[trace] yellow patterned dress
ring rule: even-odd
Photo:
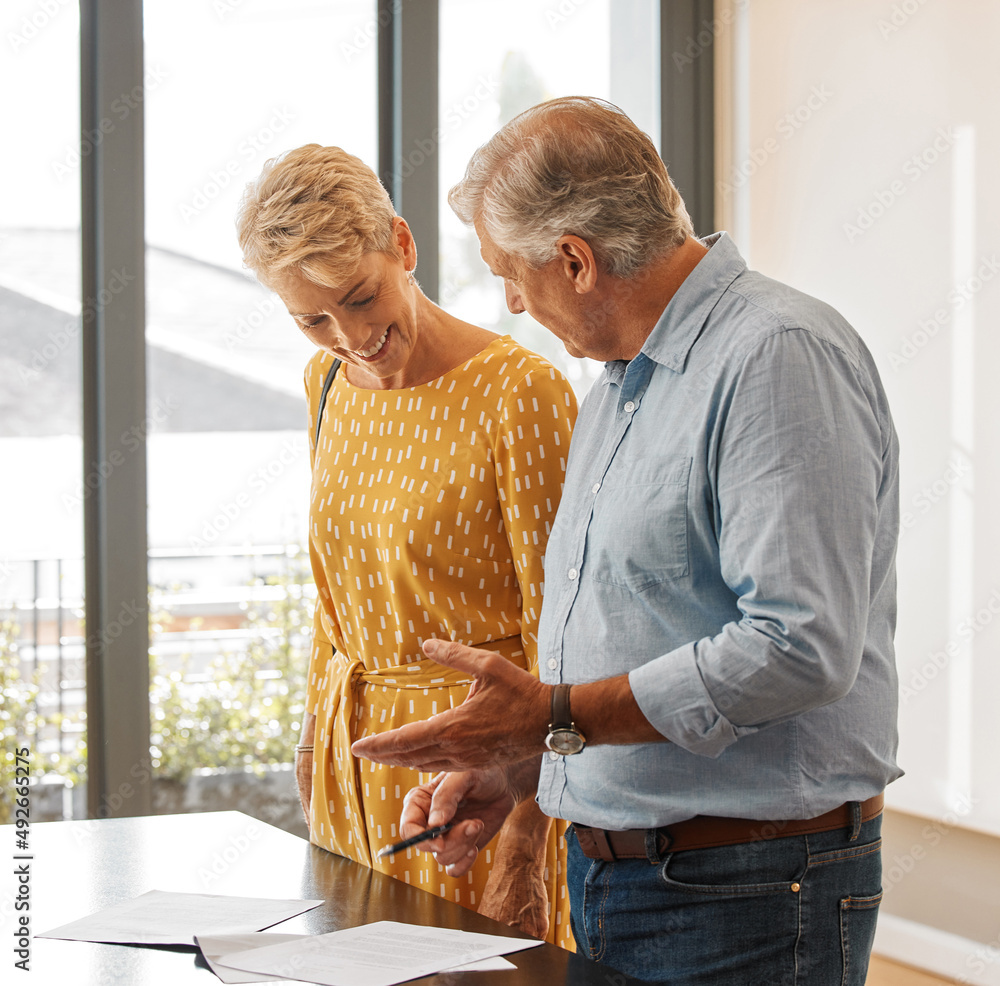
[[[434,636],[494,651],[537,674],[537,627],[542,595],[542,557],[560,496],[576,402],[568,382],[547,362],[504,335],[459,367],[426,384],[402,390],[370,390],[352,386],[341,369],[326,400],[318,448],[314,449],[310,520],[310,554],[318,593],[306,710],[316,717],[310,832],[313,843],[470,908],[478,908],[496,843],[482,851],[474,868],[462,878],[450,878],[429,854],[412,849],[375,863],[374,853],[397,839],[403,795],[431,775],[351,758],[353,740],[433,715],[463,702],[471,680],[424,657],[420,643]],[[545,877],[550,899],[549,941],[573,947],[564,872],[564,822],[552,824]],[[305,369],[312,435],[322,384],[333,358],[318,352]]]

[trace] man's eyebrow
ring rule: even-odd
[[[502,262],[494,260],[493,263],[481,254],[483,260],[493,276],[504,278],[508,278],[510,275]]]

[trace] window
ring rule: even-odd
[[[302,374],[313,348],[298,332],[278,299],[243,270],[233,222],[242,191],[271,157],[306,143],[337,144],[375,165],[375,9],[370,0],[322,4],[306,0],[222,0],[146,0],[145,43],[149,548],[152,624],[151,713],[155,811],[254,804],[259,817],[290,826],[301,821],[293,787],[253,778],[243,794],[230,776],[225,795],[213,792],[213,770],[289,764],[298,734],[313,602],[306,550],[309,462]]]
[[[0,563],[0,667],[4,698],[1,763],[18,747],[30,748],[33,780],[32,816],[43,820],[86,810],[77,788],[76,806],[69,783],[85,778],[84,721],[82,522],[84,500],[100,477],[92,468],[81,469],[80,358],[80,155],[88,152],[87,140],[79,140],[79,20],[75,4],[6,4],[2,34],[5,53],[0,62],[0,102],[6,123],[8,152],[0,161],[0,334],[3,340],[4,378],[0,434],[5,480],[0,491],[0,514],[5,518]],[[9,821],[4,812],[6,792],[0,793],[0,821]]]
[[[269,713],[289,682],[280,662],[299,661],[311,602],[304,572],[308,470],[301,374],[311,352],[273,298],[241,269],[233,222],[240,193],[270,156],[307,142],[340,144],[376,167],[379,118],[384,147],[399,94],[376,101],[377,32],[396,5],[372,0],[174,0],[111,7],[109,0],[84,2],[86,110],[99,124],[81,135],[80,20],[76,4],[16,0],[3,18],[10,53],[0,67],[13,145],[27,150],[0,161],[5,188],[0,233],[0,299],[10,388],[0,434],[12,472],[33,482],[5,486],[0,507],[26,521],[6,539],[0,561],[0,606],[6,614],[4,646],[19,633],[18,671],[31,676],[36,664],[63,663],[41,682],[42,698],[64,717],[39,740],[52,772],[71,779],[85,724],[82,544],[86,538],[95,640],[109,642],[150,592],[153,754],[160,781],[176,776],[179,761],[206,771],[235,760],[277,762],[294,741],[294,715]],[[599,0],[543,6],[521,0],[503,12],[464,0],[440,3],[440,185],[446,190],[460,176],[471,150],[522,108],[549,96],[578,92],[607,96],[657,138],[659,5],[651,0]],[[92,663],[102,688],[92,690],[94,750],[115,751],[112,763],[95,756],[90,804],[57,794],[67,812],[117,811],[114,792],[141,780],[145,717],[134,698],[146,692],[141,647],[115,646]],[[558,362],[582,392],[598,370],[568,357],[549,332],[505,312],[501,290],[479,259],[476,239],[445,210],[440,249],[444,257],[441,300],[450,311],[516,336]],[[82,376],[101,422],[87,427],[88,448],[121,441],[138,450],[111,481],[100,462],[82,462],[80,398]],[[80,284],[94,279],[94,294],[127,297],[99,333],[80,333]],[[429,6],[400,28],[412,54],[426,49]],[[135,242],[139,223],[128,203],[142,182],[145,192],[145,268]],[[221,705],[246,730],[233,740],[209,713]],[[129,347],[146,302],[146,363]],[[253,696],[214,693],[220,674],[251,688]],[[143,76],[134,73],[140,11],[144,26]],[[148,492],[148,560],[138,541]],[[118,78],[130,80],[116,100]]]
[[[447,204],[447,191],[460,179],[472,152],[519,112],[547,99],[569,95],[595,95],[620,105],[658,144],[659,114],[658,4],[649,0],[619,4],[598,0],[582,3],[540,4],[531,0],[511,0],[498,16],[497,8],[467,0],[441,0],[441,31],[439,127],[442,133],[440,148],[440,196],[441,278],[440,303],[450,314],[511,336],[555,363],[566,375],[581,397],[602,369],[602,364],[569,356],[560,342],[526,313],[514,317],[506,309],[502,287],[483,265],[475,232],[462,225]]]

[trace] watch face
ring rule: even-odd
[[[572,729],[553,729],[546,738],[546,745],[551,751],[561,755],[572,755],[581,752],[585,745],[585,740],[580,733]]]

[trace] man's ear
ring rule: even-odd
[[[557,260],[559,260],[565,277],[570,281],[576,293],[585,294],[594,289],[598,279],[597,263],[593,251],[587,241],[575,235],[567,234],[557,240]]]

